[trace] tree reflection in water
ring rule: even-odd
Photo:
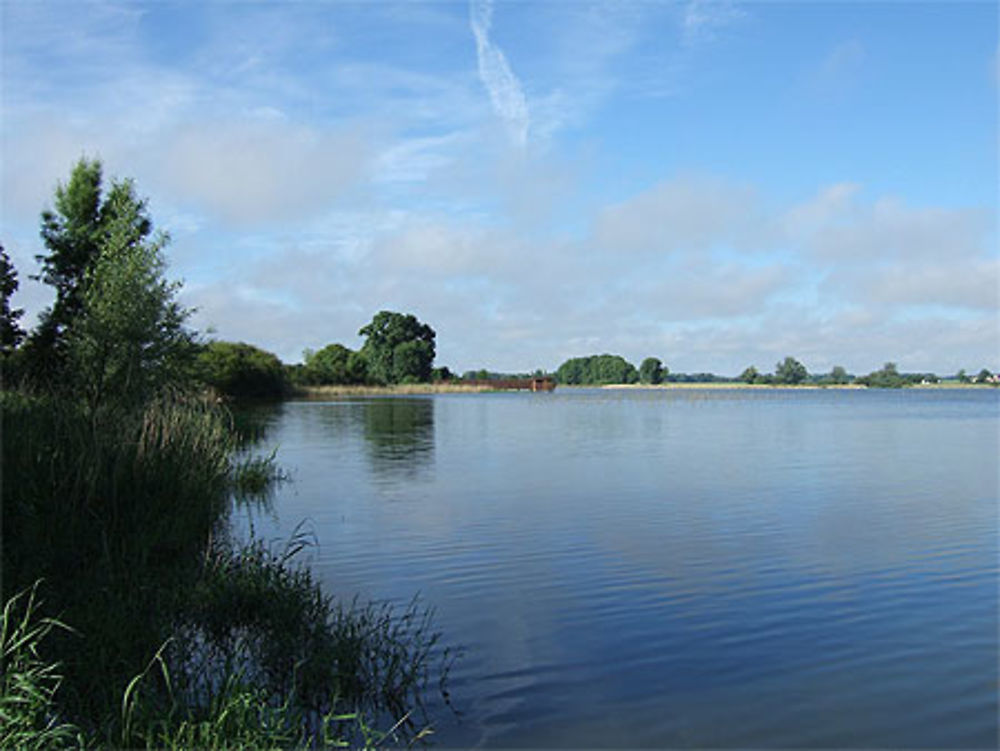
[[[404,398],[394,397],[367,401],[364,406],[364,437],[376,476],[388,475],[396,478],[415,475],[432,465],[434,460],[434,403],[432,398]]]

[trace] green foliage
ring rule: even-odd
[[[834,366],[831,371],[828,377],[828,382],[835,385],[843,385],[849,383],[851,379],[846,370],[841,366]]]
[[[967,374],[964,368],[958,371],[955,377],[960,383],[971,383],[971,378]]]
[[[456,377],[447,366],[444,366],[432,369],[431,376],[432,381],[438,382],[439,381],[448,381],[452,380]]]
[[[102,168],[99,161],[82,159],[75,165],[67,184],[56,187],[54,209],[43,210],[41,218],[41,236],[49,253],[36,257],[43,267],[36,278],[55,288],[56,298],[52,306],[41,314],[40,322],[26,342],[26,366],[36,382],[50,385],[63,383],[67,370],[75,366],[68,361],[67,347],[70,334],[83,314],[88,276],[104,248],[112,241],[117,251],[145,244],[152,231],[152,223],[148,215],[145,201],[136,197],[131,180],[114,181],[106,195],[102,195]],[[166,236],[160,236],[149,247],[161,248]]]
[[[856,379],[857,383],[870,387],[877,388],[901,388],[910,384],[910,380],[898,372],[896,364],[888,361],[880,370],[874,371],[866,376]]]
[[[775,381],[780,384],[791,385],[798,385],[805,381],[808,376],[808,373],[804,365],[792,357],[787,357],[777,364],[775,372]]]
[[[421,323],[415,316],[380,310],[374,317],[371,323],[360,329],[359,335],[367,337],[361,351],[368,365],[368,372],[371,379],[381,385],[409,382],[425,382],[430,380],[435,352],[435,332],[430,326]]]
[[[225,395],[234,398],[273,398],[282,396],[287,390],[285,371],[281,361],[273,354],[248,344],[219,341],[214,341],[207,344],[197,356],[195,369],[198,379]]]
[[[56,289],[56,300],[49,312],[48,323],[57,328],[65,327],[79,311],[81,303],[79,293],[87,270],[98,253],[104,237],[103,217],[107,214],[102,201],[102,166],[98,160],[88,160],[83,158],[74,166],[67,184],[56,186],[54,208],[43,210],[41,217],[41,237],[48,251],[48,255],[40,255],[35,258],[43,265],[38,279]],[[146,224],[145,229],[148,234],[150,228]]]
[[[24,331],[20,328],[19,319],[23,314],[23,310],[10,308],[11,298],[18,288],[17,272],[2,245],[0,245],[0,362],[7,359],[13,352],[24,338]]]
[[[757,383],[760,375],[756,367],[750,365],[739,375],[739,380],[749,384]]]
[[[462,378],[464,380],[488,380],[500,378],[500,374],[491,373],[488,369],[483,368],[478,370],[470,370],[463,373]]]
[[[555,377],[559,384],[574,385],[590,385],[629,384],[638,382],[639,374],[633,365],[620,356],[607,354],[568,359],[556,370]]]
[[[54,628],[69,630],[60,621],[39,616],[36,596],[39,583],[13,596],[4,604],[0,626],[0,749],[45,749],[79,747],[83,743],[76,726],[58,720],[55,696],[62,681],[57,664],[47,662],[41,658],[42,644]]]
[[[316,352],[306,351],[304,368],[297,376],[299,383],[310,385],[346,385],[365,384],[368,380],[368,366],[364,356],[338,343],[333,343]]]
[[[983,367],[980,371],[975,378],[975,382],[980,384],[984,383],[988,383],[993,375],[989,369]]]
[[[647,357],[641,364],[639,370],[639,378],[642,383],[647,384],[660,384],[663,380],[664,376],[666,372],[660,360],[654,357]]]
[[[141,223],[142,204],[133,197],[131,183],[125,182],[116,186],[108,200],[109,216],[105,226],[107,235],[86,272],[80,300],[80,309],[67,336],[68,360],[71,366],[67,383],[84,396],[92,412],[109,401],[119,407],[142,403],[165,385],[179,383],[186,375],[194,353],[193,336],[183,325],[190,313],[174,300],[180,284],[167,282],[163,277],[165,263],[160,252],[167,238],[162,234],[150,242],[137,237],[136,225]]]

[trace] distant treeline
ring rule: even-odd
[[[585,385],[685,383],[742,383],[758,385],[857,385],[876,388],[899,388],[923,384],[935,384],[945,380],[953,380],[960,383],[1000,385],[1000,378],[984,367],[976,376],[969,376],[964,369],[952,377],[941,377],[931,372],[900,373],[895,363],[888,362],[880,369],[861,376],[849,373],[841,366],[834,366],[829,373],[809,373],[805,366],[792,356],[777,363],[773,373],[762,373],[752,364],[736,377],[723,376],[708,372],[684,373],[673,373],[656,357],[645,358],[638,369],[620,355],[602,354],[568,359],[556,370],[555,377],[558,383],[566,385]]]
[[[940,376],[931,372],[900,372],[892,361],[866,375],[855,375],[839,365],[824,373],[810,373],[799,360],[789,356],[776,364],[773,372],[762,372],[750,365],[737,376],[726,376],[708,372],[672,372],[656,357],[645,358],[638,368],[620,355],[604,354],[569,358],[551,374],[539,369],[532,372],[499,372],[486,369],[468,370],[457,376],[447,366],[433,367],[434,331],[411,315],[382,311],[361,333],[376,331],[358,351],[335,342],[317,351],[306,350],[303,363],[283,364],[277,356],[250,344],[216,341],[203,345],[195,362],[198,379],[233,398],[274,398],[294,393],[296,389],[314,386],[365,385],[376,386],[438,382],[460,383],[532,378],[549,375],[560,385],[593,386],[620,384],[718,383],[787,386],[807,385],[820,386],[855,385],[876,388],[897,388],[948,381],[966,384],[1000,385],[1000,378],[985,368],[972,377],[963,370],[953,376]]]
[[[433,329],[412,315],[380,310],[358,333],[367,338],[361,349],[356,351],[338,343],[332,343],[317,351],[306,350],[303,363],[286,365],[275,355],[248,343],[215,341],[203,345],[196,359],[196,372],[201,380],[225,395],[236,398],[270,398],[284,396],[299,387],[329,385],[376,385],[381,386],[447,380],[452,377],[447,368],[433,368],[436,335]]]

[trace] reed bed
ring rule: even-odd
[[[430,628],[429,614],[415,604],[402,614],[372,605],[334,603],[294,558],[309,542],[303,533],[274,551],[255,540],[244,544],[229,539],[226,521],[232,499],[257,497],[282,476],[271,456],[254,456],[239,439],[229,412],[212,400],[180,393],[163,394],[139,410],[86,411],[78,403],[48,396],[2,392],[3,430],[3,655],[2,733],[14,727],[21,736],[0,736],[0,746],[207,747],[329,747],[348,740],[360,746],[387,738],[371,730],[367,718],[402,717],[418,705],[437,635]],[[415,738],[422,728],[411,722],[396,729],[402,737]]]
[[[480,393],[494,391],[488,385],[480,384],[472,385],[468,384],[432,383],[401,384],[385,386],[344,385],[298,386],[292,393],[292,397],[297,399],[318,400],[347,396],[355,397],[394,396],[458,393]]]

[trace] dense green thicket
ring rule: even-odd
[[[307,350],[304,356],[305,363],[293,371],[293,382],[297,385],[362,385],[369,382],[368,365],[366,358],[362,353],[352,350],[338,343],[333,343],[315,352]]]
[[[255,399],[278,398],[286,393],[288,386],[285,369],[278,357],[250,344],[221,341],[213,341],[202,347],[197,356],[194,369],[197,378],[224,395],[239,399]]]
[[[555,377],[558,383],[568,385],[593,385],[626,384],[636,383],[639,379],[639,373],[633,365],[618,355],[603,354],[569,359],[560,366],[555,373]]]

